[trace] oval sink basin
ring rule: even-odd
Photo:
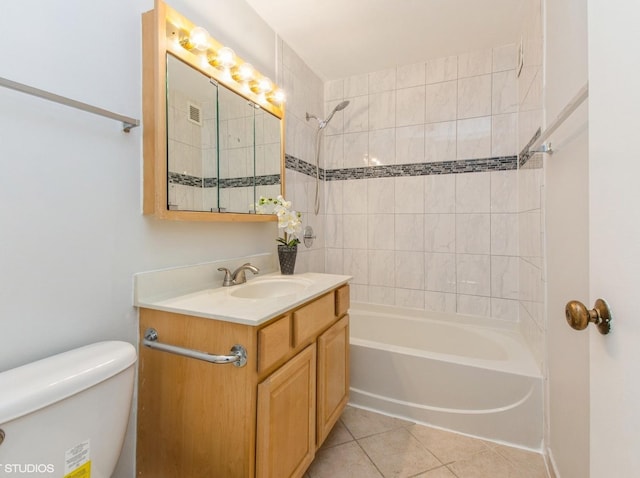
[[[297,293],[303,290],[309,286],[310,282],[299,279],[279,278],[277,279],[268,279],[250,282],[235,289],[230,291],[230,295],[239,298],[257,299],[270,298],[275,298]]]

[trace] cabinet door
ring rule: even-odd
[[[142,308],[140,312],[140,336],[149,327],[155,328],[161,337],[159,341],[187,348],[225,354],[233,344],[243,344],[248,350],[248,364],[243,367],[210,363],[149,348],[140,344],[139,351],[137,461],[136,478],[192,478],[196,477],[247,478],[255,476],[255,434],[256,392],[255,371],[257,367],[255,338],[255,328],[244,325]]]
[[[256,478],[300,478],[314,459],[315,449],[315,430],[316,410],[315,403],[316,381],[316,345],[312,344],[286,363],[258,385]]]
[[[317,402],[317,447],[320,447],[339,418],[348,401],[349,395],[349,317],[345,316],[318,338],[317,345],[318,349]]]

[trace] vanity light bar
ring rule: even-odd
[[[285,101],[285,95],[282,89],[278,88],[269,78],[261,74],[250,64],[239,59],[231,48],[221,45],[210,36],[206,29],[197,26],[189,30],[181,29],[179,41],[179,46],[192,53],[203,52],[209,65],[222,71],[236,82],[249,88],[253,92],[270,103],[279,106]]]

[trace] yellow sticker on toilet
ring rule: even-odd
[[[90,478],[91,472],[91,461],[88,461],[81,466],[70,473],[64,476],[64,478]]]
[[[87,440],[69,449],[65,453],[65,471],[63,478],[90,478],[91,472],[90,447],[90,440]]]

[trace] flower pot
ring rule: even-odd
[[[297,245],[294,246],[278,245],[278,254],[280,266],[281,273],[285,275],[290,275],[294,273],[296,257],[297,253]]]

